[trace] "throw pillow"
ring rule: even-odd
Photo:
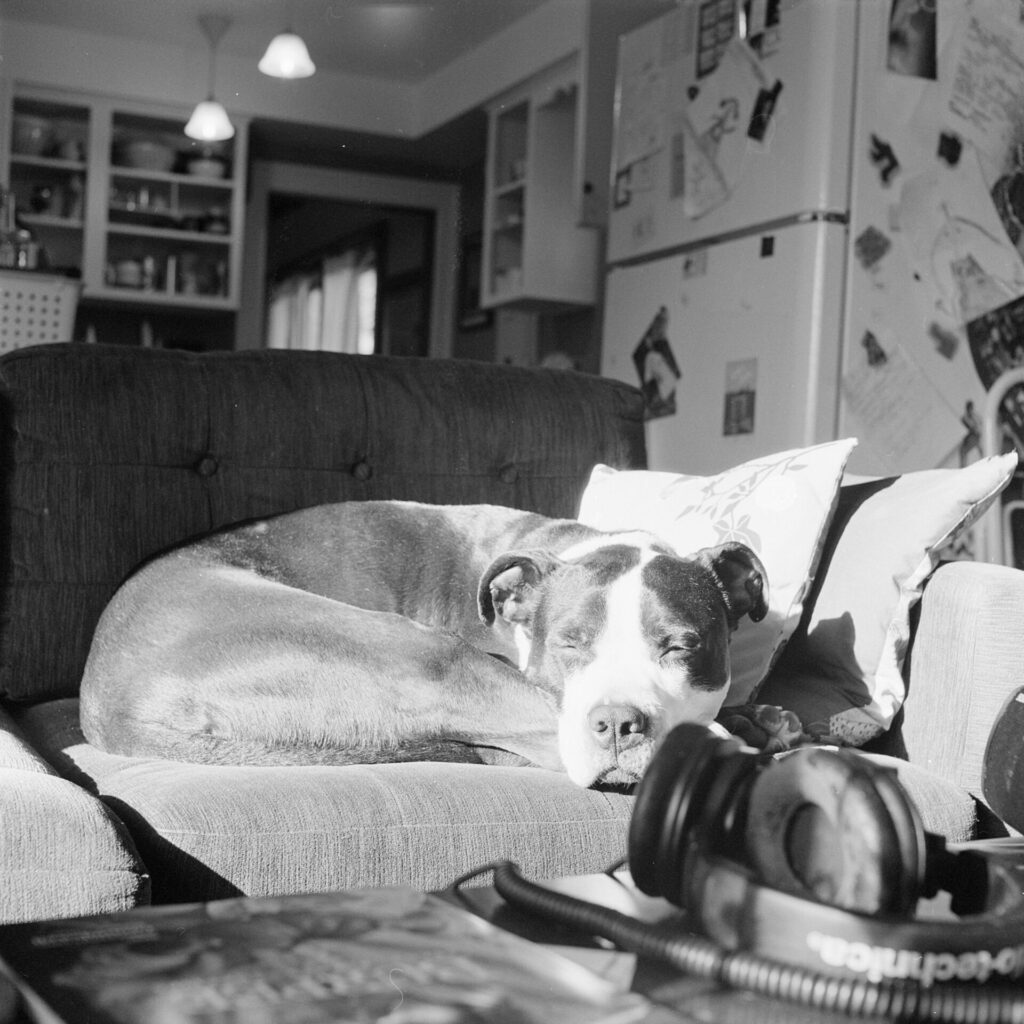
[[[856,442],[855,438],[764,456],[708,478],[655,471],[617,471],[603,464],[595,467],[582,498],[579,520],[600,530],[644,529],[659,536],[682,555],[730,541],[740,541],[754,550],[764,564],[768,579],[769,612],[760,624],[745,618],[733,636],[731,648],[732,680],[726,704],[748,704],[781,648],[800,622],[804,599],[817,566],[846,461]]]
[[[861,745],[889,728],[905,697],[903,669],[911,632],[911,612],[947,544],[979,518],[1011,479],[1018,460],[1015,453],[984,459],[962,469],[935,469],[841,487],[838,507],[824,547],[818,579],[806,601],[803,619],[756,698],[759,703],[777,704],[795,712],[811,734],[829,735],[846,744]]]

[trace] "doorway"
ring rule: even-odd
[[[451,355],[458,257],[458,185],[271,161],[253,162],[247,211],[241,306],[237,320],[236,348],[261,348],[266,343],[269,288],[275,274],[291,262],[314,261],[368,232],[379,233],[384,261],[377,301],[376,352],[444,357]]]
[[[430,351],[430,307],[432,287],[435,213],[431,210],[410,209],[275,192],[268,199],[265,264],[267,307],[263,342],[269,347],[310,348],[364,354],[427,356]]]

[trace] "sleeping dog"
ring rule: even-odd
[[[206,763],[253,765],[343,764],[432,759],[534,764],[565,771],[579,786],[632,784],[641,777],[660,738],[679,721],[713,723],[729,686],[729,636],[744,615],[758,622],[768,611],[764,566],[748,547],[734,542],[681,557],[647,533],[600,533],[578,523],[496,506],[436,506],[391,501],[327,504],[226,529],[153,559],[127,579],[111,600],[96,629],[81,688],[82,726],[90,742],[112,753]]]

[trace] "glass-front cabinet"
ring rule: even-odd
[[[506,305],[535,310],[557,310],[592,305],[595,301],[600,235],[578,221],[574,190],[576,175],[579,93],[577,60],[574,56],[531,78],[489,104],[488,156],[481,299],[484,306]]]
[[[191,305],[231,305],[235,300],[231,274],[233,249],[237,241],[235,196],[236,192],[234,140],[204,148],[183,136],[181,123],[118,111],[113,114],[105,208],[102,294],[118,297],[141,292],[155,302]]]
[[[89,149],[91,114],[89,106],[69,103],[52,103],[19,97],[14,100],[10,119],[9,170],[6,181],[12,191],[21,224],[32,233],[49,266],[74,276],[81,276],[83,268],[86,187],[88,178],[87,154]],[[32,261],[39,266],[37,253]]]
[[[81,307],[98,323],[129,311],[149,325],[180,311],[219,319],[221,335],[231,334],[224,318],[238,308],[241,272],[247,120],[233,116],[236,135],[225,143],[201,144],[183,135],[189,110],[163,109],[102,96],[68,95],[15,84],[8,88],[5,138],[0,143],[0,185],[8,186],[16,199],[18,223],[33,234],[39,253],[38,269],[51,269],[82,278]]]

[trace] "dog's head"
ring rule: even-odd
[[[559,707],[559,754],[570,777],[579,785],[636,783],[644,773],[658,740],[681,721],[711,724],[721,707],[730,682],[729,639],[743,615],[759,622],[767,613],[767,580],[763,564],[747,546],[732,542],[681,558],[655,543],[638,542],[632,534],[628,539],[611,536],[585,542],[559,555],[539,551],[511,552],[497,558],[482,576],[478,598],[480,614],[485,623],[510,628],[519,653],[519,667],[536,686],[552,694]]]

